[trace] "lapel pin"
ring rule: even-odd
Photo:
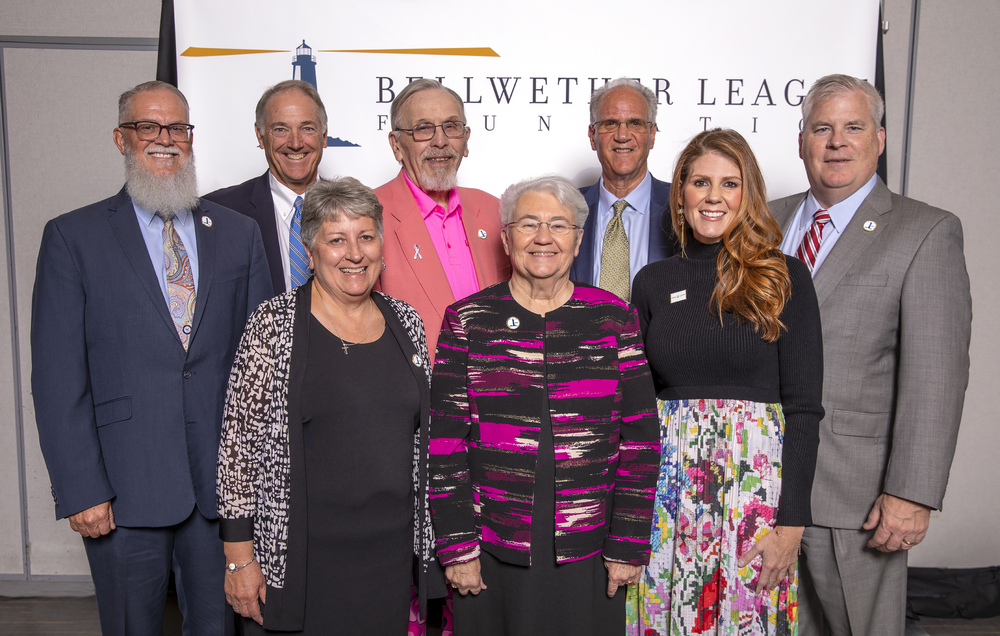
[[[206,216],[202,216],[201,221],[203,225],[207,227],[211,227],[213,223],[210,217]]]
[[[422,261],[423,257],[420,253],[420,247],[418,244],[414,244],[414,255],[413,260],[418,260],[418,258]]]
[[[876,230],[877,225],[875,221],[870,220],[863,223],[863,230],[870,232]]]
[[[682,301],[686,299],[686,290],[682,290],[677,292],[671,293],[670,300],[671,304]]]
[[[520,323],[519,319],[515,317],[511,317],[507,319],[506,326],[511,329],[516,329],[519,327]]]
[[[487,232],[483,229],[479,229],[477,234],[480,239],[486,239],[487,237]]]
[[[417,367],[421,367],[423,363],[422,358],[417,354],[413,354],[412,358],[411,359],[413,364]]]

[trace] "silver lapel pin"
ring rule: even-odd
[[[415,251],[414,255],[413,260],[417,260],[418,258],[422,261],[423,257],[420,253],[420,247],[418,244],[414,244],[414,251]]]

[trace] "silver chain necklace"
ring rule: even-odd
[[[346,356],[348,352],[348,347],[363,343],[369,334],[372,325],[373,317],[373,307],[374,303],[369,295],[369,307],[370,307],[368,328],[360,341],[348,344],[338,333],[330,312],[323,296],[323,294],[320,290],[319,295],[324,311],[333,328],[334,334],[341,340],[343,350]]]

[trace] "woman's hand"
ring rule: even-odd
[[[792,574],[798,556],[801,539],[804,527],[776,526],[773,530],[757,541],[752,548],[742,555],[737,562],[740,568],[748,566],[759,554],[761,558],[761,565],[756,588],[756,594],[767,593],[772,589],[776,588],[784,578]]]
[[[226,572],[225,577],[225,594],[227,602],[238,613],[242,616],[250,618],[262,626],[263,619],[258,602],[266,602],[266,584],[258,562],[254,561],[245,567],[234,573]],[[235,543],[225,541],[224,546],[227,563],[235,563],[238,567],[254,558],[252,541]]]
[[[449,585],[456,590],[462,595],[466,595],[471,591],[473,595],[477,595],[482,590],[487,589],[486,583],[482,582],[480,560],[477,558],[467,562],[446,566],[445,571],[445,577]]]
[[[616,562],[605,559],[604,564],[608,572],[608,582],[607,595],[613,598],[619,587],[638,583],[641,574],[642,566],[633,565],[625,563]]]

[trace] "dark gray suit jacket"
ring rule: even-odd
[[[268,177],[269,171],[264,174],[237,185],[220,189],[205,195],[204,199],[234,210],[255,220],[260,230],[269,268],[275,296],[286,291],[283,265],[279,243],[279,236],[275,218],[274,205]]]
[[[820,442],[812,499],[813,522],[819,526],[860,529],[879,494],[884,492],[937,509],[941,507],[954,452],[968,382],[971,317],[970,284],[965,265],[962,227],[958,218],[946,211],[894,194],[879,179],[813,278],[823,323],[824,362],[823,405],[827,413],[820,426]],[[784,229],[807,194],[802,193],[770,203],[772,213]],[[869,232],[863,227],[869,220],[876,224]]]
[[[652,185],[650,198],[649,235],[647,264],[668,258],[677,251],[676,240],[671,224],[669,206],[670,184],[652,177]],[[589,214],[584,227],[584,233],[579,252],[572,265],[570,278],[591,285],[598,285],[598,281],[593,281],[594,241],[603,239],[595,229],[600,193],[600,180],[593,185],[580,189],[589,207]],[[632,272],[633,279],[636,272]]]

